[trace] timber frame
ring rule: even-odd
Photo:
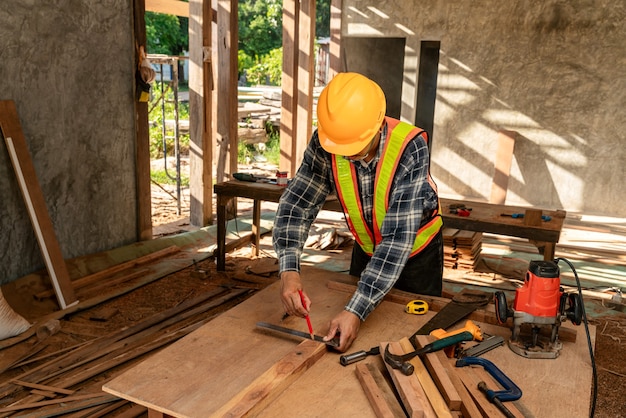
[[[138,63],[140,47],[146,48],[144,11],[172,14],[189,18],[190,74],[190,191],[191,195],[190,224],[197,226],[213,224],[212,192],[213,181],[220,182],[231,179],[231,174],[237,170],[237,90],[238,0],[191,0],[187,3],[176,0],[134,0],[135,39]],[[292,177],[301,162],[303,152],[312,133],[315,19],[316,0],[283,0],[283,56],[282,101],[280,135],[280,171],[288,171]],[[150,182],[149,177],[149,148],[147,104],[136,102],[137,122],[137,189],[138,197],[137,220],[137,235],[139,240],[152,239]],[[331,0],[331,12],[330,77],[341,70],[340,50],[341,28],[341,0]]]

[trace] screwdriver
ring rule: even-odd
[[[524,213],[513,213],[511,214],[503,213],[499,216],[503,216],[515,218],[524,218]],[[551,217],[547,215],[542,215],[541,218],[544,222],[547,222],[551,220]]]

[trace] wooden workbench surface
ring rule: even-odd
[[[224,313],[196,331],[105,384],[103,390],[154,410],[178,417],[208,417],[244,389],[286,355],[294,351],[301,340],[256,328],[256,322],[265,321],[304,331],[307,325],[303,319],[288,317],[281,325],[282,310],[277,282],[244,302]],[[552,360],[530,360],[517,356],[505,346],[484,354],[523,390],[522,402],[536,417],[567,417],[588,415],[591,372],[583,326],[579,326],[577,343],[566,342],[559,358]],[[327,352],[258,415],[264,417],[290,416],[307,417],[332,416],[353,417],[375,417],[374,413],[355,375],[355,365],[344,367],[339,364],[339,353]],[[409,336],[435,313],[431,312],[423,316],[405,314],[403,305],[384,301],[361,327],[360,336],[348,352],[374,347],[382,341],[394,341]],[[326,283],[331,280],[345,280],[347,275],[309,267],[303,269],[304,285],[312,300],[311,318],[317,334],[323,335],[328,321],[349,299],[350,294],[327,289]],[[509,329],[480,323],[484,332],[510,337]],[[375,358],[377,364],[382,365],[380,358]],[[595,341],[595,328],[591,335]]]

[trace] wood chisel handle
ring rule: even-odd
[[[346,366],[364,359],[370,355],[376,355],[380,354],[380,350],[379,346],[376,346],[367,351],[362,350],[353,353],[347,354],[340,356],[340,363],[342,366]]]

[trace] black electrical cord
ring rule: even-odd
[[[593,418],[595,413],[595,409],[597,397],[597,372],[595,360],[588,324],[580,281],[574,266],[570,261],[564,258],[556,258],[555,261],[558,265],[558,261],[563,261],[569,266],[573,273],[575,278],[579,295],[581,302],[583,323],[585,327],[587,341],[590,357],[592,369],[593,389],[593,394],[591,402],[592,402],[590,410],[590,417]]]

